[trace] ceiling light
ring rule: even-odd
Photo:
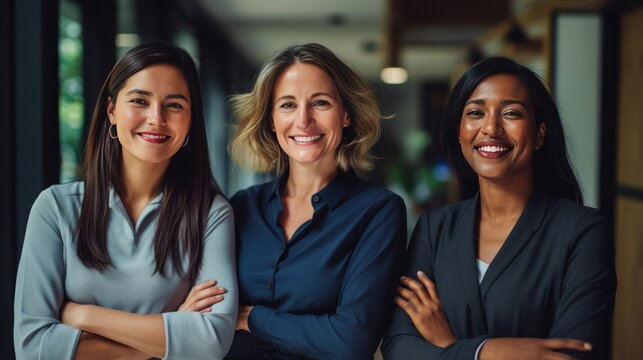
[[[405,83],[408,79],[408,74],[407,70],[401,67],[387,67],[383,69],[380,74],[380,77],[383,82],[387,84],[401,84]]]

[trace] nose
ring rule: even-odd
[[[501,135],[504,131],[502,124],[502,117],[500,113],[491,112],[485,119],[482,128],[482,134],[490,136],[496,136]]]
[[[166,123],[163,111],[163,107],[160,104],[149,106],[149,110],[147,118],[147,123],[150,125],[160,126],[164,126],[167,124]]]
[[[309,107],[307,105],[303,105],[299,107],[298,116],[295,122],[296,127],[301,130],[304,130],[310,127],[310,126],[314,120],[314,119],[311,112]]]

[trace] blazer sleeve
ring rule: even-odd
[[[81,331],[59,322],[59,310],[65,298],[64,289],[65,268],[64,255],[64,246],[59,227],[59,219],[54,207],[53,197],[49,189],[42,192],[33,204],[28,220],[22,252],[17,274],[14,307],[14,344],[17,359],[73,359]]]
[[[562,295],[556,309],[555,319],[549,335],[553,338],[560,337],[580,339],[589,342],[593,345],[593,351],[585,353],[574,353],[573,356],[580,359],[605,359],[609,358],[612,315],[616,288],[616,280],[614,260],[614,246],[613,237],[606,237],[604,220],[597,210],[592,209],[587,211],[575,226],[571,227],[575,231],[570,237],[567,260],[567,267],[562,286]]]
[[[235,331],[238,305],[238,291],[236,275],[234,236],[234,219],[231,207],[221,196],[217,196],[212,205],[204,238],[205,243],[201,267],[197,283],[209,280],[216,280],[218,286],[224,287],[227,291],[224,295],[223,301],[214,305],[211,312],[204,314],[197,312],[171,312],[162,314],[163,318],[166,338],[166,359],[180,358],[187,359],[222,359],[230,348]]]
[[[342,281],[340,296],[335,313],[319,315],[305,314],[295,314],[278,311],[265,306],[255,306],[249,315],[249,326],[252,334],[260,338],[271,342],[284,351],[304,355],[311,358],[334,359],[371,359],[381,337],[391,306],[401,267],[406,241],[406,216],[404,204],[400,197],[395,197],[383,204],[364,230],[352,254],[349,266]]]
[[[483,336],[467,339],[459,339],[448,347],[442,348],[434,345],[424,339],[416,329],[409,316],[395,304],[392,319],[384,338],[381,349],[384,359],[391,360],[418,360],[451,359],[455,360],[464,359],[474,359],[477,350],[480,345],[489,336]],[[430,230],[430,212],[426,211],[420,218],[412,235],[407,252],[405,275],[417,280],[417,271],[423,271],[430,279],[434,280],[434,252],[432,248]]]

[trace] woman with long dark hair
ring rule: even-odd
[[[580,358],[605,359],[609,357],[609,344],[615,287],[613,243],[604,231],[604,220],[597,210],[583,206],[581,191],[569,161],[562,124],[554,101],[538,76],[525,67],[505,58],[488,58],[469,68],[455,86],[447,103],[443,137],[444,151],[465,191],[473,198],[426,212],[419,220],[409,246],[405,273],[401,280],[393,320],[382,346],[385,359],[568,359],[572,356]]]
[[[132,49],[117,62],[103,85],[92,116],[85,152],[82,181],[53,186],[43,191],[35,202],[29,218],[16,284],[14,336],[17,357],[26,359],[117,358],[222,358],[232,341],[237,311],[237,294],[234,255],[234,227],[231,207],[222,195],[211,174],[198,76],[194,62],[184,50],[160,44],[146,44]]]

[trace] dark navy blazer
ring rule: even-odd
[[[296,230],[289,242],[285,242],[283,229],[278,222],[278,217],[283,208],[280,198],[280,190],[285,178],[249,188],[236,194],[231,200],[235,215],[237,239],[238,277],[240,292],[240,304],[255,305],[249,317],[250,334],[244,331],[237,331],[228,358],[260,359],[265,358],[288,359],[372,359],[388,320],[402,265],[406,243],[406,216],[404,203],[400,197],[389,191],[360,180],[352,171],[347,173],[340,172],[332,182],[310,198],[314,213],[312,219]]]
[[[616,283],[612,237],[604,235],[604,220],[596,209],[581,206],[568,200],[552,197],[543,191],[535,191],[512,231],[490,265],[479,285],[476,261],[476,222],[479,205],[478,197],[427,212],[420,219],[412,236],[407,256],[406,275],[416,278],[416,271],[421,270],[434,280],[448,321],[458,341],[444,349],[434,346],[421,337],[406,314],[397,307],[383,344],[383,355],[388,360],[474,359],[475,351],[484,339],[491,337],[503,337],[574,338],[590,342],[595,349],[588,354],[573,354],[579,358],[608,359],[611,324]]]

